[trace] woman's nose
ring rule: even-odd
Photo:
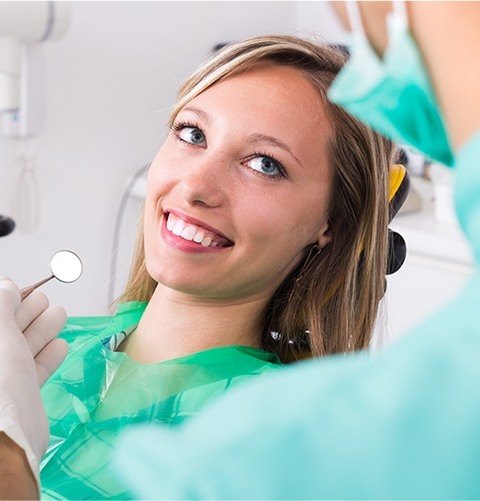
[[[213,155],[204,155],[203,158],[193,160],[189,168],[185,173],[181,180],[181,185],[184,198],[190,205],[201,204],[211,207],[218,207],[224,202],[225,198],[227,171],[227,165],[226,161]]]

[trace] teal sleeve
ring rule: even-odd
[[[225,395],[199,416],[174,431],[150,426],[126,432],[120,442],[115,464],[123,480],[143,499],[480,499],[480,272],[476,273],[461,294],[434,316],[377,356],[360,355],[340,356],[301,363],[284,373],[273,375]],[[469,191],[471,204],[459,203],[462,225],[475,250],[480,249],[480,220],[475,207],[480,205],[480,170],[476,166],[480,151],[480,135],[464,151],[456,197],[462,199],[462,189]],[[476,198],[472,194],[472,183],[476,185]]]

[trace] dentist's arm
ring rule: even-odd
[[[58,307],[49,307],[48,300],[43,293],[36,291],[21,302],[19,289],[12,281],[4,277],[0,277],[0,469],[0,499],[21,499],[34,496],[38,497],[39,481],[38,470],[39,462],[45,451],[48,444],[49,430],[48,422],[41,398],[39,388],[61,363],[67,352],[67,344],[56,337],[65,323],[65,311]]]
[[[23,450],[4,433],[0,433],[0,499],[38,499],[39,494],[35,477],[30,467]]]

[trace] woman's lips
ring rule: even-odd
[[[232,246],[233,242],[220,233],[210,227],[204,225],[198,221],[186,216],[182,216],[177,213],[167,212],[164,215],[166,222],[166,230],[170,233],[184,240],[205,248],[226,247]]]

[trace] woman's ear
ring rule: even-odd
[[[317,243],[317,244],[321,250],[322,249],[332,241],[333,236],[328,223],[326,223],[324,227],[320,231]]]

